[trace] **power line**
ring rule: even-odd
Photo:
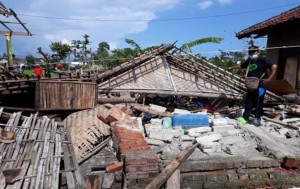
[[[246,14],[260,12],[276,9],[289,6],[294,5],[300,4],[300,2],[296,2],[298,3],[293,3],[281,6],[267,8],[265,9],[251,10],[240,12],[231,13],[215,15],[206,16],[188,17],[177,18],[157,19],[152,19],[154,20],[146,19],[84,19],[72,18],[60,17],[42,16],[36,15],[22,14],[18,14],[18,15],[30,17],[41,18],[49,19],[64,20],[80,21],[99,22],[130,22],[149,21],[159,22],[172,21],[178,21],[193,20],[200,19],[213,18],[230,16]]]
[[[209,51],[204,51],[197,53],[189,53],[191,54],[197,56],[195,55],[204,54],[213,54],[223,52],[246,52],[249,50],[247,49],[230,49],[232,50],[227,50]],[[129,58],[113,58],[107,57],[109,58],[103,58],[96,60],[85,60],[85,62],[97,62],[106,61],[123,60],[132,60],[137,57]],[[271,47],[263,48],[265,47],[260,47],[259,50],[267,50],[278,49],[295,48],[300,48],[300,45],[294,45],[290,46],[281,46]]]
[[[226,50],[210,51],[203,51],[195,54],[195,55],[200,53],[201,54],[210,54],[222,52],[244,52],[249,50],[247,49],[233,49],[231,50]],[[289,46],[283,46],[269,47],[265,48],[267,47],[260,47],[259,50],[268,50],[279,49],[294,48],[300,48],[300,45],[293,45]]]

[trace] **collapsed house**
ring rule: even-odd
[[[136,103],[139,98],[154,94],[163,98],[167,96],[193,96],[214,99],[238,100],[242,98],[245,91],[241,79],[229,73],[198,57],[187,54],[178,54],[176,47],[169,45],[164,45],[159,48],[144,54],[111,70],[102,73],[97,76],[99,97],[98,102],[105,104],[83,113],[94,117],[91,119],[97,122],[98,127],[85,127],[84,131],[79,129],[80,125],[78,118],[79,113],[75,113],[66,118],[66,125],[77,138],[72,140],[83,175],[88,183],[96,183],[103,188],[214,188],[236,188],[269,187],[278,188],[295,186],[299,185],[299,118],[288,118],[287,107],[274,106],[268,110],[271,118],[265,117],[260,128],[250,124],[241,123],[237,120],[228,118],[229,113],[234,112],[236,119],[239,109],[209,109],[202,107],[197,110],[198,114],[185,110],[174,108],[172,112],[168,112],[169,108],[155,105],[155,99],[149,106]],[[268,91],[266,100],[272,102],[279,102],[283,98]],[[283,121],[275,120],[278,116],[278,112],[283,112]],[[86,153],[91,155],[82,155]]]
[[[298,115],[298,106],[274,105],[268,108],[269,117],[265,117],[260,127],[236,121],[240,109],[239,105],[225,106],[229,102],[241,101],[246,91],[240,78],[196,56],[181,52],[174,45],[163,45],[157,49],[148,52],[130,61],[96,76],[98,84],[98,103],[103,104],[94,107],[95,97],[95,86],[90,83],[89,100],[85,95],[77,100],[89,105],[91,109],[75,112],[69,115],[62,121],[57,122],[46,117],[36,118],[24,118],[31,120],[20,124],[20,121],[14,121],[15,125],[11,127],[12,121],[7,122],[10,118],[6,116],[4,130],[16,132],[16,139],[9,144],[0,144],[10,153],[3,153],[1,167],[3,171],[2,180],[6,187],[25,188],[29,185],[33,187],[51,186],[65,188],[219,188],[286,187],[299,185],[299,122],[299,118],[288,117],[291,115]],[[280,104],[283,98],[268,91],[265,101]],[[37,86],[52,86],[55,82],[40,81]],[[17,170],[16,178],[7,173],[10,169]],[[49,105],[59,105],[59,101],[50,101],[44,101]],[[160,100],[168,104],[168,108],[161,106]],[[37,155],[32,158],[25,148]],[[72,90],[65,92],[67,96],[73,96]],[[207,105],[217,101],[225,103],[217,103],[212,107]],[[67,107],[76,105],[71,100]],[[30,146],[26,141],[33,141],[34,145]],[[280,115],[283,120],[275,120]],[[85,83],[79,83],[79,89]],[[205,107],[204,98],[208,100]],[[40,178],[37,182],[36,177]]]

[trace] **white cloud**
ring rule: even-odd
[[[234,1],[232,0],[217,0],[219,3],[224,4],[228,4]]]
[[[119,42],[124,40],[128,35],[142,32],[147,30],[149,22],[157,17],[156,15],[158,11],[163,11],[171,9],[180,3],[183,0],[161,0],[157,1],[141,0],[109,0],[111,1],[103,0],[50,0],[28,0],[26,4],[25,3],[20,6],[18,4],[14,4],[12,8],[19,14],[18,17],[24,22],[28,28],[34,35],[31,39],[32,51],[35,51],[37,47],[41,46],[45,48],[48,48],[51,42],[56,42],[60,41],[69,42],[73,40],[83,40],[83,35],[86,34],[90,36],[90,41],[92,41],[91,47],[94,51],[100,42],[105,41],[111,45],[116,47]],[[49,19],[45,18],[28,16],[29,15],[48,17],[55,17],[58,19]],[[122,21],[120,20],[140,20],[138,21]],[[26,43],[27,39],[19,41]],[[61,19],[63,18],[70,18],[68,19]]]
[[[213,5],[213,1],[209,0],[204,0],[206,1],[203,1],[197,4],[197,6],[201,9],[206,9],[211,6]]]

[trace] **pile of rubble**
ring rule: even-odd
[[[299,186],[300,156],[300,137],[299,126],[293,122],[299,122],[300,118],[287,118],[280,121],[271,118],[263,119],[259,127],[238,121],[218,112],[208,111],[204,109],[200,112],[192,113],[186,110],[176,109],[172,112],[166,112],[166,108],[152,104],[145,106],[134,104],[119,104],[115,105],[107,104],[102,106],[97,115],[98,119],[105,124],[110,126],[112,141],[103,150],[98,150],[98,154],[109,151],[115,157],[108,162],[95,172],[90,168],[88,175],[99,175],[98,181],[102,179],[102,187],[111,188],[125,187],[132,188],[151,188],[157,177],[161,179],[159,183],[167,188],[172,186],[174,182],[182,188],[227,188],[272,187],[277,188],[282,187]],[[174,165],[173,161],[178,161],[180,154],[196,144],[198,144],[196,148],[191,151],[186,160],[175,163],[179,166],[172,168],[171,176],[162,175],[169,165]],[[91,164],[93,157],[87,160],[81,166],[87,174],[86,166]]]

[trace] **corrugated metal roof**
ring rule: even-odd
[[[254,25],[237,33],[236,36],[237,37],[240,39],[245,37],[249,37],[253,34],[255,34],[258,36],[260,36],[267,35],[268,31],[272,28],[283,24],[294,22],[299,22],[300,20],[300,6],[299,6],[273,17],[269,19]]]

